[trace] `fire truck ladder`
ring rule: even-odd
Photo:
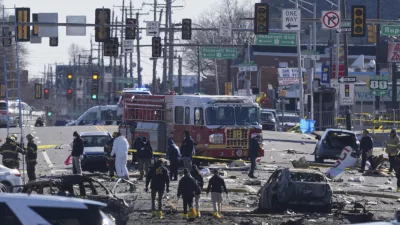
[[[4,60],[3,64],[4,70],[5,93],[6,109],[7,134],[8,137],[11,134],[20,135],[20,148],[24,150],[24,134],[22,125],[22,121],[21,90],[21,74],[19,57],[18,50],[18,42],[15,42],[15,47],[17,67],[17,80],[14,75],[13,79],[8,79],[7,68],[7,53],[4,54]],[[10,120],[9,113],[8,109],[10,100],[18,102],[19,114],[19,132],[10,133]],[[22,160],[22,180],[25,185],[25,158],[23,155]],[[3,7],[3,28],[5,20],[4,16],[5,14],[4,11],[4,5]],[[9,81],[12,87],[8,87]],[[14,96],[10,96],[10,92],[13,93]],[[17,88],[15,88],[15,83],[17,83]],[[17,90],[17,96],[14,95]]]

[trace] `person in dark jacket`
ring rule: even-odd
[[[109,177],[112,179],[116,178],[115,177],[115,155],[113,156],[111,156],[111,154],[113,146],[114,139],[116,138],[117,134],[117,132],[113,132],[111,140],[108,141],[104,147],[104,153],[107,160],[107,163],[109,167]]]
[[[28,141],[27,146],[26,162],[27,166],[27,171],[28,177],[30,182],[36,180],[35,167],[37,164],[37,146],[34,140],[34,139],[33,135],[29,134],[26,137]]]
[[[190,133],[187,129],[184,133],[185,135],[184,141],[182,143],[181,149],[181,154],[184,166],[189,171],[191,170],[192,166],[192,159],[195,152],[195,144],[191,136],[190,137]]]
[[[363,132],[363,136],[360,141],[360,148],[362,156],[362,159],[360,172],[363,173],[365,169],[366,161],[368,160],[371,166],[371,170],[375,170],[375,166],[373,160],[372,161],[373,151],[373,147],[374,145],[373,140],[371,136],[369,136],[369,132],[368,130],[364,130]]]
[[[187,218],[193,219],[196,215],[196,211],[193,207],[193,199],[196,195],[196,194],[200,192],[200,188],[194,178],[190,176],[189,172],[185,167],[184,171],[184,175],[179,182],[177,195],[179,199],[182,194],[183,205],[184,211],[183,219],[189,219]],[[189,214],[188,211],[188,206],[189,208]]]
[[[222,194],[223,190],[228,196],[228,192],[223,178],[219,176],[219,172],[216,168],[214,171],[214,175],[210,178],[206,193],[209,194],[209,193],[211,189],[211,198],[214,210],[213,216],[218,219],[222,218],[221,212],[222,206]]]
[[[200,218],[201,216],[201,214],[199,210],[199,201],[201,193],[202,189],[203,191],[204,182],[203,178],[197,166],[195,165],[192,166],[191,176],[195,179],[197,183],[200,188],[198,193],[196,193],[195,199],[196,217]]]
[[[177,181],[179,165],[181,156],[180,151],[176,144],[174,142],[172,138],[171,137],[168,141],[168,149],[167,153],[168,159],[170,162],[170,179],[176,181]]]
[[[254,172],[256,165],[256,160],[258,156],[258,152],[260,148],[260,136],[258,135],[250,139],[249,147],[249,151],[248,155],[250,159],[251,165],[251,167],[248,176],[251,178],[257,178],[254,176]]]
[[[138,147],[136,155],[138,162],[139,166],[140,176],[138,180],[143,180],[144,175],[146,175],[147,176],[149,169],[150,162],[153,156],[153,153],[152,148],[149,141],[145,138],[147,137],[142,137],[142,142],[140,146],[138,142]]]
[[[17,144],[16,140],[14,136],[10,136],[6,138],[6,142],[0,147],[0,153],[2,156],[2,164],[6,167],[12,169],[19,169],[19,160],[18,153],[25,154],[25,150],[24,152]]]
[[[152,216],[156,216],[158,214],[159,219],[163,218],[162,207],[162,202],[164,191],[165,189],[168,194],[169,192],[169,184],[170,180],[169,179],[168,170],[162,165],[162,161],[160,159],[156,162],[154,167],[150,169],[149,173],[147,175],[146,180],[145,191],[148,192],[148,186],[151,181],[151,187],[150,185],[151,190],[152,212]],[[158,194],[158,213],[155,209],[155,199],[157,192]]]
[[[133,149],[136,149],[134,150],[138,151],[138,148],[139,150],[142,144],[142,138],[141,136],[137,136],[135,140],[132,145]],[[138,161],[137,159],[137,155],[135,154],[133,154],[132,157],[131,165],[133,166],[136,164],[134,163]]]
[[[77,174],[81,175],[82,174],[81,163],[81,159],[83,154],[84,148],[84,144],[83,140],[76,130],[73,134],[73,138],[74,138],[73,142],[71,155],[72,157],[73,170],[73,174]]]

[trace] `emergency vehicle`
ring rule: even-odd
[[[124,97],[122,111],[122,123],[119,128],[121,133],[126,136],[131,145],[138,136],[146,137],[150,142],[153,148],[153,151],[166,152],[167,148],[167,140],[172,137],[175,143],[180,146],[184,139],[184,131],[188,129],[196,145],[196,156],[202,156],[220,158],[247,158],[250,138],[260,136],[262,141],[262,127],[259,121],[260,106],[253,101],[251,97],[241,96],[219,96],[197,95],[136,95],[125,92]],[[261,142],[258,156],[261,157],[264,155]]]

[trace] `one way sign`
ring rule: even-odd
[[[351,77],[347,76],[345,77],[341,77],[338,79],[339,83],[354,83],[358,80],[357,79],[356,77]]]
[[[301,10],[299,9],[282,9],[282,30],[285,31],[300,31],[301,25]]]

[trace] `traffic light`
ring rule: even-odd
[[[160,57],[161,57],[162,48],[161,41],[161,37],[153,37],[152,40],[152,56],[153,58]]]
[[[12,32],[10,31],[10,27],[3,26],[2,29],[2,36],[3,36],[2,40],[2,44],[4,47],[8,47],[12,45],[12,40],[11,35],[12,37]]]
[[[5,83],[1,83],[3,84],[0,84],[0,98],[5,98],[6,96],[6,87]]]
[[[93,100],[97,100],[98,98],[98,86],[96,85],[92,85],[91,92],[91,99]]]
[[[110,39],[106,41],[105,40],[104,46],[104,50],[103,55],[106,56],[111,56],[118,57],[119,53],[119,46],[118,39],[119,38],[115,37]]]
[[[50,37],[49,40],[49,46],[53,47],[57,47],[58,45],[58,37]]]
[[[68,89],[67,92],[67,99],[70,100],[73,98],[73,93],[72,89]]]
[[[16,41],[19,42],[29,42],[30,40],[30,26],[28,25],[17,25]],[[30,23],[30,8],[15,8],[15,14],[17,23]]]
[[[125,39],[128,40],[134,40],[136,36],[136,21],[137,23],[136,19],[133,19],[129,18],[131,19],[126,19],[126,24],[127,26],[125,28]]]
[[[265,3],[256,3],[255,6],[254,26],[254,34],[268,35],[267,34],[269,33],[269,4]]]
[[[351,6],[352,15],[351,20],[351,36],[354,37],[365,37],[366,33],[366,9],[365,5],[355,5]]]
[[[192,34],[192,20],[190,19],[182,19],[182,29],[181,33],[182,33],[181,39],[184,40],[191,40]]]
[[[92,77],[92,83],[96,83],[97,85],[99,78],[98,72],[93,72]]]
[[[98,25],[110,25],[111,20],[111,10],[107,8],[97,8],[95,11],[95,24]],[[110,27],[95,26],[95,41],[98,42],[104,42],[110,39],[111,34],[111,30]]]
[[[376,41],[376,25],[368,25],[368,42],[371,43],[375,43]]]
[[[44,97],[45,99],[49,99],[49,90],[50,89],[46,88],[44,90]]]
[[[49,116],[49,117],[53,115],[53,112],[49,110],[48,112],[47,110],[47,116]]]
[[[67,75],[67,83],[71,85],[73,81],[73,75],[70,71]]]
[[[345,87],[345,97],[350,97],[350,85],[346,84]]]
[[[31,35],[35,37],[38,37],[39,35],[39,27],[38,25],[34,25],[32,31],[33,29],[33,31]],[[33,13],[32,16],[32,22],[34,23],[38,23],[38,15],[37,13]]]
[[[42,84],[36,83],[35,86],[35,99],[41,99],[42,97]]]

